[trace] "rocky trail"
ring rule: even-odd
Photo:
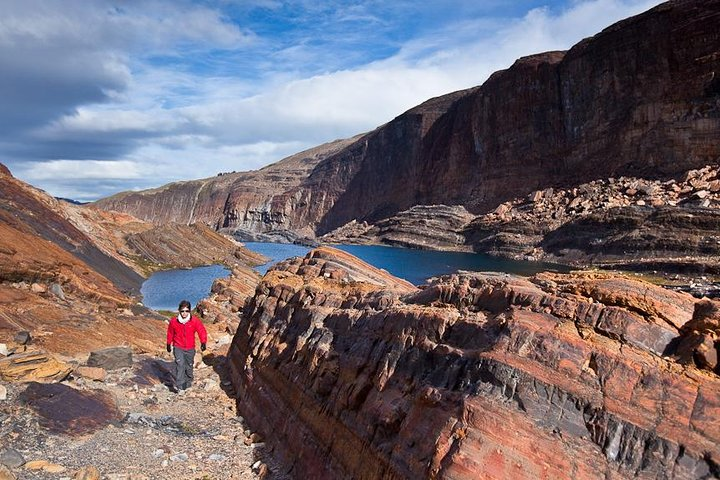
[[[111,480],[172,479],[237,479],[280,478],[261,438],[249,430],[242,417],[237,415],[232,387],[225,375],[225,355],[216,352],[196,357],[195,380],[192,388],[183,393],[173,393],[169,387],[173,365],[169,353],[157,358],[144,354],[134,356],[132,366],[109,370],[96,367],[76,367],[74,373],[60,383],[5,383],[6,398],[0,402],[0,479],[106,479]]]

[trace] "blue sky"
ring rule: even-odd
[[[17,177],[56,195],[87,202],[123,190],[151,188],[175,181],[215,176],[218,172],[253,170],[320,143],[369,131],[431,97],[481,84],[492,72],[509,66],[520,56],[551,50],[563,50],[619,20],[646,10],[661,2],[646,0],[530,0],[514,1],[447,0],[442,2],[359,0],[355,1],[265,0],[230,1],[130,0],[119,2],[99,0],[3,0],[0,4],[0,158]]]

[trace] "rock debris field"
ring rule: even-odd
[[[280,479],[259,434],[250,431],[242,417],[237,415],[231,383],[224,378],[225,356],[210,353],[203,358],[197,353],[194,386],[181,394],[170,391],[172,364],[169,354],[160,358],[136,354],[131,366],[112,370],[98,367],[76,367],[73,373],[60,383],[19,382],[3,383],[0,389],[0,425],[0,479],[106,479],[110,480],[173,479]]]

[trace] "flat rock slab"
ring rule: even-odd
[[[100,367],[106,370],[113,370],[132,366],[133,362],[132,350],[128,347],[113,347],[91,352],[91,353],[87,361],[87,366],[92,367]]]
[[[112,422],[120,421],[123,417],[114,399],[110,393],[100,390],[93,390],[81,391],[62,384],[43,384],[32,381],[25,390],[19,395],[20,401],[32,408],[40,417],[40,425],[51,432],[75,436],[90,433],[103,427]]]
[[[20,467],[25,464],[25,460],[23,456],[16,450],[11,448],[7,448],[0,453],[0,464],[10,468],[16,468]]]
[[[16,354],[0,359],[0,378],[5,381],[18,382],[30,381],[47,382],[55,382],[60,381],[66,377],[71,372],[72,368],[67,364],[58,360],[46,352],[39,351]]]

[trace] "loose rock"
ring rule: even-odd
[[[25,464],[25,460],[23,456],[17,450],[10,448],[3,450],[0,454],[0,464],[4,465],[10,468],[19,468]]]
[[[132,366],[133,362],[132,350],[128,347],[112,347],[107,349],[91,352],[91,353],[87,361],[87,366],[92,367],[100,367],[106,370],[114,370]]]

